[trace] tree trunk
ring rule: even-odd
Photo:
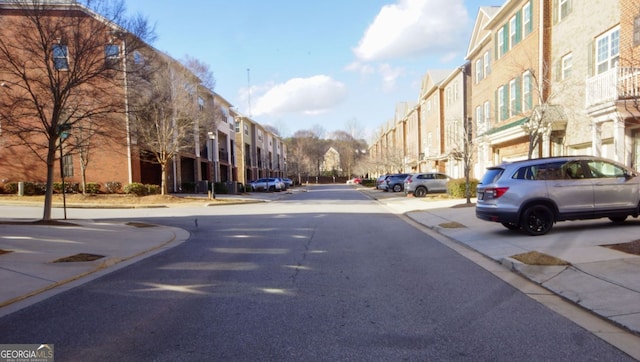
[[[44,203],[43,217],[42,220],[47,221],[51,220],[52,205],[53,187],[54,169],[56,148],[55,139],[52,142],[50,139],[47,155],[47,179]]]
[[[166,195],[167,186],[166,177],[167,177],[166,172],[166,163],[162,163],[161,166],[161,195]]]

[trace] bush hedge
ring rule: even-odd
[[[448,182],[447,185],[448,194],[453,197],[460,198],[466,198],[465,190],[466,188],[466,181],[463,177],[459,179],[453,179]],[[477,179],[469,179],[469,185],[470,197],[476,197],[476,188],[479,182]]]
[[[142,196],[158,194],[160,193],[160,186],[156,185],[136,183],[132,183],[125,186],[124,189],[124,193],[128,194],[132,194],[138,196]]]

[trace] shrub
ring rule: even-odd
[[[156,194],[160,194],[161,192],[160,187],[161,186],[152,184],[148,184],[144,186],[146,186],[148,190],[148,194],[151,195]]]
[[[46,184],[38,182],[23,182],[23,189],[24,195],[30,196],[37,195],[43,195],[46,190]],[[3,192],[9,194],[18,194],[19,190],[19,182],[12,182],[4,184]]]
[[[105,186],[105,192],[110,194],[117,193],[118,193],[122,191],[122,185],[121,183],[116,181],[111,181],[113,182],[106,182],[104,186]]]
[[[65,182],[65,193],[78,193],[78,192],[80,188],[78,183],[73,183]],[[54,193],[62,193],[62,183],[60,182],[54,182],[53,185],[53,189]],[[26,185],[25,188],[26,190]]]
[[[144,196],[148,194],[148,188],[144,185],[140,183],[133,183],[126,185],[124,188],[124,193],[129,194],[137,195],[138,196]]]
[[[4,185],[4,192],[8,194],[17,194],[18,192],[18,183],[16,182],[9,182]]]
[[[463,178],[459,179],[453,179],[448,182],[447,185],[448,194],[454,197],[459,198],[466,198],[465,192],[466,184],[466,180]],[[470,197],[476,197],[476,188],[479,182],[477,179],[469,179],[469,185]]]
[[[132,194],[138,196],[144,196],[154,194],[160,194],[160,188],[158,185],[146,184],[136,183],[132,183],[124,187],[124,192],[127,194]]]
[[[100,192],[101,186],[100,184],[94,182],[90,182],[85,185],[85,192],[91,194],[96,194]]]

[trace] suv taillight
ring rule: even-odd
[[[406,183],[411,183],[412,181],[412,177],[410,176],[406,179]]]
[[[489,188],[485,189],[485,197],[487,196],[491,196],[491,198],[496,199],[500,197],[506,193],[509,188],[507,187],[499,187],[495,188]]]

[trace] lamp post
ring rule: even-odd
[[[63,202],[63,206],[64,220],[68,219],[67,218],[66,206],[65,179],[64,171],[63,152],[63,143],[69,136],[70,125],[66,124],[61,124],[63,125],[58,125],[59,143],[60,157],[60,167],[62,194]]]
[[[212,166],[211,177],[212,180],[210,198],[216,199],[215,198],[215,186],[216,178],[215,180],[216,173],[215,166],[216,168],[214,151],[215,133],[213,132],[208,132],[209,139],[211,143],[210,151],[211,149],[210,158]]]

